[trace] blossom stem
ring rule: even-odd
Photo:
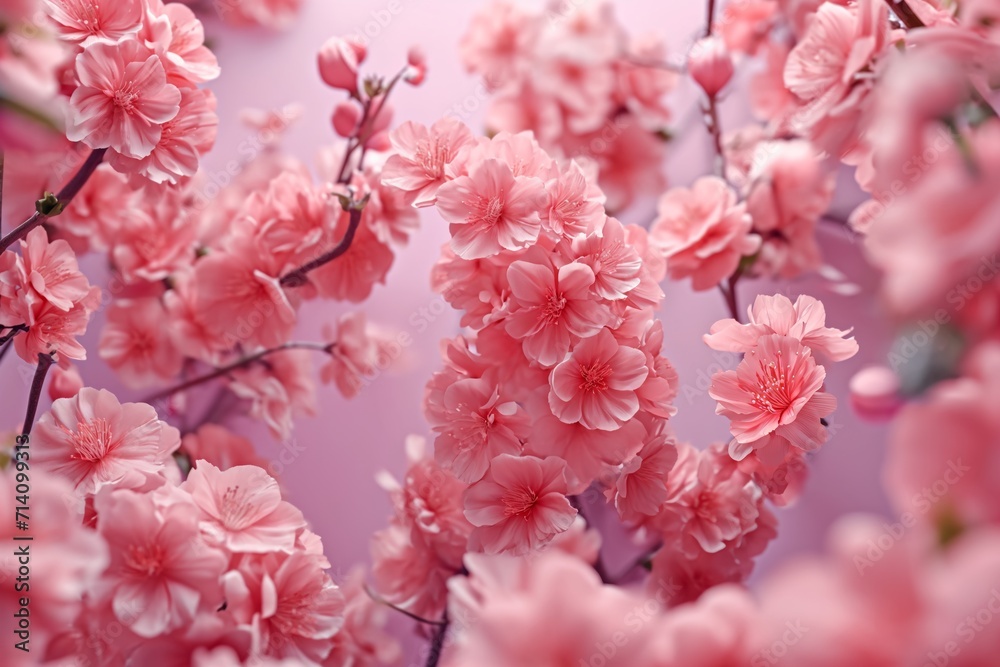
[[[295,287],[303,285],[309,272],[334,260],[344,254],[349,250],[361,221],[362,212],[361,208],[351,208],[348,227],[344,236],[338,244],[329,251],[281,277],[280,284],[284,287]]]
[[[30,218],[0,239],[0,253],[5,250],[16,241],[23,238],[32,230],[63,211],[82,188],[103,161],[107,149],[95,149],[90,154],[78,171],[58,193],[48,212],[36,211]]]
[[[707,0],[707,21],[705,31],[705,37],[709,37],[712,35],[714,24],[714,20],[716,5],[716,0]]]
[[[596,561],[593,565],[594,569],[601,579],[602,583],[608,584],[613,583],[604,564],[600,550],[598,550]],[[588,527],[592,526],[591,521],[584,511],[582,502],[578,495],[572,495],[567,497],[570,503],[577,511],[579,516],[584,520]]]
[[[2,229],[2,221],[3,199],[3,191],[4,169],[5,157],[4,152],[0,149],[0,229]]]
[[[445,639],[449,625],[448,615],[446,610],[443,618],[443,622],[438,626],[431,640],[426,667],[437,667],[443,651]]]
[[[43,385],[49,369],[54,362],[53,354],[38,353],[38,364],[31,384],[28,403],[26,413],[22,427],[22,436],[28,436],[32,429],[41,395]]]
[[[333,345],[311,342],[288,342],[276,347],[263,350],[243,358],[225,366],[220,367],[206,374],[188,380],[146,397],[140,402],[149,403],[164,399],[175,394],[224,376],[235,370],[245,367],[274,353],[295,349],[306,349],[324,352],[328,354],[332,353]]]
[[[366,582],[363,588],[369,597],[377,603],[394,610],[420,623],[437,626],[447,626],[447,619],[438,621],[427,619],[414,613],[404,609],[390,602],[376,593]]]
[[[372,98],[365,101],[362,117],[358,124],[357,134],[351,137],[338,173],[337,183],[344,184],[350,182],[350,172],[348,168],[351,158],[359,146],[362,150],[359,160],[358,169],[362,168],[367,149],[364,145],[370,137],[370,132],[383,108],[392,90],[408,69],[404,67],[390,82],[386,88],[379,103],[372,112]],[[367,130],[369,134],[362,139],[361,135]]]
[[[719,288],[723,295],[731,315],[737,322],[742,322],[739,313],[739,309],[735,287],[740,275],[736,273],[723,284],[719,284]]]
[[[715,156],[715,163],[714,167],[716,175],[728,182],[726,175],[726,160],[723,148],[722,133],[718,110],[717,99],[713,96],[709,97],[703,109],[706,127],[709,132],[712,139]]]

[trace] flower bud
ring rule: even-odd
[[[425,54],[419,47],[415,46],[410,49],[408,56],[408,69],[403,79],[414,86],[419,86],[425,79],[427,67]]]
[[[859,416],[871,421],[882,421],[888,419],[896,412],[903,402],[900,396],[900,381],[892,370],[884,366],[871,366],[861,370],[852,377],[849,386],[851,402],[854,409]]]
[[[83,381],[76,367],[70,366],[65,369],[57,365],[52,367],[50,374],[50,379],[48,387],[48,392],[50,399],[54,401],[61,398],[70,398],[77,395],[84,385]]]
[[[366,47],[359,41],[353,38],[331,37],[321,48],[318,55],[318,62],[320,74],[324,82],[331,87],[346,90],[356,94],[358,79],[358,67],[364,60],[366,56]]]
[[[688,57],[688,71],[697,84],[702,88],[709,97],[715,97],[729,81],[733,77],[734,69],[732,59],[723,41],[715,36],[700,39],[692,48]]]
[[[333,128],[339,136],[347,138],[353,136],[357,129],[361,118],[361,112],[356,103],[348,100],[344,100],[336,105],[333,112],[332,121]]]

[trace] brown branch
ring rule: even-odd
[[[349,250],[361,221],[362,209],[353,207],[350,210],[350,217],[347,231],[339,243],[332,249],[309,262],[291,271],[280,278],[280,286],[285,287],[297,287],[306,283],[306,274],[338,258]]]
[[[45,212],[38,210],[27,220],[7,235],[0,239],[0,253],[5,250],[16,241],[26,236],[31,230],[40,225],[50,218],[60,214],[70,203],[86,183],[103,160],[107,149],[97,149],[92,151],[78,171],[53,199],[49,198],[39,201],[45,203]]]
[[[53,354],[48,354],[40,353],[38,356],[38,365],[34,375],[29,394],[29,399],[25,416],[21,432],[22,436],[28,436],[32,429],[41,395],[45,379],[49,369],[54,362]]]

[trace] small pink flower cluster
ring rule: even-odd
[[[488,91],[495,93],[485,120],[492,131],[518,132],[530,129],[549,153],[592,163],[598,171],[600,185],[607,196],[608,211],[620,211],[641,194],[657,193],[665,183],[660,169],[665,151],[659,136],[671,116],[662,98],[674,88],[678,77],[666,60],[664,45],[654,39],[630,40],[616,19],[610,2],[582,3],[552,3],[544,12],[529,12],[506,0],[498,0],[478,11],[461,43],[461,56],[467,69],[481,76]],[[462,109],[455,110],[461,119]]]
[[[33,632],[31,648],[51,662],[71,658],[91,660],[90,664],[191,664],[196,655],[222,651],[243,660],[291,659],[302,665],[365,665],[394,652],[393,643],[381,633],[373,601],[360,590],[355,573],[344,592],[331,580],[319,537],[310,532],[301,512],[283,499],[278,482],[259,465],[248,442],[215,425],[181,440],[178,430],[159,420],[153,407],[140,403],[120,403],[109,391],[83,387],[70,398],[58,398],[40,419],[30,442],[30,458],[20,458],[0,478],[6,504],[14,501],[15,470],[30,470],[36,492],[31,498],[35,529],[31,563],[46,575],[31,581]],[[6,558],[2,567],[6,577],[17,570]],[[180,462],[193,466],[184,479]]]

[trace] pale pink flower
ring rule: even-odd
[[[393,604],[424,618],[435,619],[440,617],[447,603],[446,581],[458,571],[460,566],[452,566],[442,562],[424,542],[415,542],[408,527],[393,523],[389,527],[375,533],[371,542],[372,574],[377,592]]]
[[[392,131],[390,135],[394,152],[387,160],[382,171],[382,183],[406,192],[416,207],[433,205],[438,188],[456,175],[449,167],[456,157],[460,149],[473,142],[471,131],[465,124],[450,118],[444,118],[434,123],[430,128],[408,121]]]
[[[217,424],[207,423],[196,430],[183,436],[180,451],[196,466],[199,461],[205,461],[224,471],[236,466],[255,466],[268,469],[268,462],[258,455],[250,441]]]
[[[29,330],[15,337],[13,341],[16,352],[22,359],[31,364],[37,363],[39,354],[58,353],[60,357],[69,359],[82,360],[86,358],[86,350],[76,338],[85,334],[90,316],[100,305],[100,289],[92,286],[83,298],[73,304],[69,311],[64,311],[47,302],[41,304],[24,312],[24,317],[20,320],[29,326]]]
[[[527,12],[508,0],[495,0],[492,4],[475,13],[468,29],[460,43],[460,55],[467,70],[479,73],[487,83],[488,88],[493,89],[501,87],[515,76],[520,65],[527,60],[531,43],[537,30]]]
[[[163,304],[168,314],[166,327],[174,346],[185,356],[215,364],[221,352],[229,351],[233,346],[234,339],[227,339],[223,332],[209,328],[197,303],[199,289],[194,279],[195,273],[192,266],[171,275],[172,289],[166,291],[162,296]]]
[[[489,471],[483,479],[470,487],[464,497],[465,515],[476,528],[470,536],[470,546],[489,554],[508,552],[517,555],[533,552],[570,527],[577,513],[567,498],[567,484],[565,476],[565,462],[557,458],[519,457],[503,454],[492,460]]]
[[[158,298],[115,300],[109,309],[106,322],[98,344],[99,356],[120,375],[126,385],[133,388],[144,387],[168,381],[180,373],[183,357],[175,347],[168,333],[167,320],[168,316]]]
[[[511,294],[510,313],[505,323],[506,332],[522,342],[525,356],[545,367],[550,367],[562,361],[572,345],[576,340],[594,335],[611,321],[610,311],[593,296],[591,289],[595,280],[594,271],[586,263],[572,262],[559,267],[525,261],[514,261],[507,271]]]
[[[826,374],[825,369],[817,364],[809,348],[793,337],[772,334],[762,336],[755,347],[748,352],[735,371],[726,371],[713,376],[709,395],[719,402],[716,412],[730,419],[730,429],[735,439],[730,448],[731,455],[738,460],[748,454],[754,442],[774,432],[792,444],[807,451],[817,449],[827,438],[827,432],[821,421],[835,410],[836,400],[832,395],[821,391]]]
[[[63,311],[69,311],[75,303],[86,297],[90,287],[89,282],[84,274],[80,272],[75,255],[67,242],[63,240],[49,241],[46,231],[40,227],[32,230],[21,243],[22,251],[22,259],[20,280],[22,293],[13,297],[23,299],[30,308],[37,308],[41,303],[46,302]],[[10,279],[0,275],[0,282],[7,283]]]
[[[819,357],[835,362],[846,360],[854,356],[859,348],[853,337],[845,338],[851,330],[841,330],[827,327],[825,308],[822,302],[808,295],[800,295],[793,304],[787,296],[778,295],[758,295],[748,310],[748,324],[742,324],[733,319],[718,320],[703,338],[708,346],[717,351],[746,353],[755,348],[763,336],[777,334],[797,339]]]
[[[357,92],[358,68],[365,59],[367,52],[365,45],[358,38],[334,36],[327,40],[320,49],[318,53],[318,66],[322,80],[329,86],[355,93]]]
[[[291,434],[294,417],[300,415],[312,415],[316,414],[315,393],[315,383],[312,378],[314,352],[309,350],[290,349],[267,355],[263,361],[232,372],[229,387],[238,397],[252,401],[251,415],[265,423],[275,438],[285,441]]]
[[[88,237],[92,249],[103,250],[110,245],[125,218],[133,213],[133,204],[137,196],[127,177],[114,170],[109,164],[103,163],[95,172],[59,218],[59,226],[75,235]]]
[[[557,174],[546,183],[549,198],[548,215],[546,222],[548,228],[559,235],[571,237],[580,234],[592,234],[604,225],[606,217],[603,206],[604,196],[595,185],[591,183],[578,163],[573,160],[567,168],[558,170]]]
[[[624,519],[629,520],[643,515],[648,516],[655,516],[668,497],[667,477],[678,457],[676,443],[668,433],[661,430],[648,433],[640,450],[625,462],[612,488],[607,491],[607,496]]]
[[[140,403],[120,403],[110,391],[84,387],[74,397],[55,400],[49,411],[41,416],[32,437],[32,461],[40,468],[62,476],[71,482],[80,497],[93,494],[107,486],[126,489],[142,488],[151,483],[150,478],[160,475],[181,441],[177,429],[159,420],[152,406]]]
[[[490,465],[490,461],[500,454],[519,454],[530,427],[530,417],[517,403],[502,395],[500,386],[486,379],[464,379],[453,383],[444,393],[443,412],[444,422],[433,426],[438,435],[434,443],[436,461],[463,482],[474,483],[483,477]]]
[[[393,263],[394,257],[393,250],[372,231],[371,225],[365,223],[364,215],[370,215],[367,211],[363,214],[362,223],[349,249],[335,261],[326,264],[311,272],[308,277],[323,297],[357,304],[368,298],[377,283],[385,283],[386,276]],[[338,222],[333,236],[339,241],[347,231],[348,215],[345,211]],[[331,242],[330,247],[336,244]]]
[[[167,183],[176,184],[195,175],[198,170],[200,158],[211,150],[214,145],[217,133],[218,119],[216,112],[216,99],[212,91],[193,88],[182,88],[179,110],[176,116],[162,125],[159,141],[148,156],[138,159],[118,154],[111,154],[110,162],[119,173],[138,174],[157,184]]]
[[[392,358],[390,354],[392,342],[389,335],[366,322],[365,314],[359,311],[345,314],[339,319],[335,334],[328,329],[324,329],[324,336],[330,343],[331,360],[320,369],[320,377],[323,383],[335,383],[338,389],[346,398],[356,397],[369,380],[390,365]]]
[[[209,544],[221,546],[231,553],[265,553],[275,551],[293,552],[298,532],[306,527],[305,519],[299,510],[283,499],[277,482],[262,469],[251,465],[236,466],[223,471],[206,461],[197,461],[181,488],[189,493],[200,514],[200,526],[202,533]]]
[[[834,190],[834,175],[824,168],[821,157],[813,145],[803,139],[777,142],[763,142],[757,145],[746,204],[753,223],[753,229],[764,238],[762,255],[769,255],[767,270],[785,278],[792,278],[805,271],[817,270],[821,265],[822,260],[816,237],[816,225],[831,203]]]
[[[57,25],[59,34],[62,39],[85,46],[98,42],[114,43],[138,31],[143,17],[143,3],[139,0],[46,0],[45,5],[49,14]]]
[[[884,421],[893,416],[904,403],[900,390],[900,380],[897,374],[887,366],[869,366],[853,374],[849,385],[851,404],[857,414],[870,421]]]
[[[615,61],[616,77],[616,100],[625,106],[643,127],[653,131],[667,126],[671,120],[671,112],[665,100],[667,94],[675,89],[680,78],[677,73],[657,64],[666,61],[668,56],[666,46],[660,37],[651,32],[631,38],[627,54]]]
[[[673,609],[656,626],[651,654],[660,656],[662,664],[685,665],[692,667],[734,667],[745,664],[769,664],[769,659],[776,657],[776,653],[766,652],[772,644],[756,654],[752,649],[754,641],[759,634],[759,610],[752,597],[743,587],[731,584],[723,584],[709,590],[696,602]],[[677,585],[671,580],[655,593],[670,592]],[[779,631],[777,636],[799,639],[796,634],[781,635]],[[799,627],[788,621],[794,630]],[[784,642],[776,645],[784,647]],[[783,626],[782,631],[789,632]]]
[[[242,627],[258,634],[260,652],[263,656],[296,659],[299,663],[314,664],[323,661],[333,648],[334,637],[344,623],[345,597],[324,570],[329,564],[322,555],[295,551],[289,554],[273,553],[244,557],[236,568],[226,573],[223,579],[228,610]]]
[[[752,77],[749,93],[750,107],[758,118],[784,124],[789,116],[798,106],[798,98],[784,86],[784,68],[792,46],[780,41],[767,41],[763,48],[765,67]]]
[[[365,587],[365,573],[362,567],[351,568],[341,588],[345,597],[344,625],[334,638],[334,647],[324,663],[329,667],[373,667],[396,664],[402,660],[402,647],[384,628],[392,612],[388,608],[372,599]]]
[[[227,562],[224,552],[207,546],[200,538],[197,512],[188,496],[169,486],[158,491],[144,494],[122,489],[104,491],[95,498],[98,531],[108,543],[112,562],[103,576],[97,592],[99,599],[109,600],[116,619],[140,637],[149,638],[184,627],[192,621],[199,609],[216,610],[224,601],[220,580]]]
[[[614,301],[626,298],[629,292],[638,287],[641,280],[642,260],[637,251],[629,244],[624,226],[616,219],[608,216],[599,232],[588,236],[575,238],[572,243],[572,254],[578,257],[578,261],[591,267],[595,276],[593,290],[600,298]]]
[[[715,33],[720,34],[729,50],[753,55],[766,40],[774,24],[778,6],[776,0],[743,0],[738,2],[726,4],[721,19],[717,22]]]
[[[657,217],[650,231],[651,241],[658,246],[667,258],[667,267],[671,278],[675,280],[691,277],[694,290],[708,290],[736,271],[742,257],[752,255],[760,246],[760,237],[750,233],[752,223],[744,204],[737,204],[737,194],[720,178],[712,176],[698,178],[690,189],[677,187],[670,190],[660,198]]]
[[[214,80],[219,76],[220,70],[216,56],[205,44],[204,28],[190,7],[178,2],[164,3],[160,0],[143,0],[147,5],[147,13],[139,37],[160,55],[170,83],[180,88],[191,87]]]
[[[502,249],[517,250],[535,242],[540,230],[540,212],[546,209],[547,197],[544,185],[539,179],[515,175],[508,166],[496,159],[488,159],[475,165],[467,176],[462,176],[441,186],[437,194],[437,208],[450,225],[452,247],[462,259],[475,259],[498,254]]]
[[[603,329],[600,333],[579,343],[568,358],[553,369],[550,378],[549,405],[555,415],[562,421],[568,423],[578,422],[587,428],[609,431],[617,430],[638,412],[639,402],[636,392],[648,375],[645,356],[640,350],[619,344],[609,329]]]
[[[142,158],[149,155],[161,139],[162,125],[175,117],[180,109],[181,95],[177,87],[167,82],[164,66],[156,54],[136,39],[127,38],[115,44],[96,43],[88,47],[77,57],[76,70],[81,83],[70,98],[71,118],[67,135],[73,141],[82,141],[92,148],[110,148],[129,157]]]

